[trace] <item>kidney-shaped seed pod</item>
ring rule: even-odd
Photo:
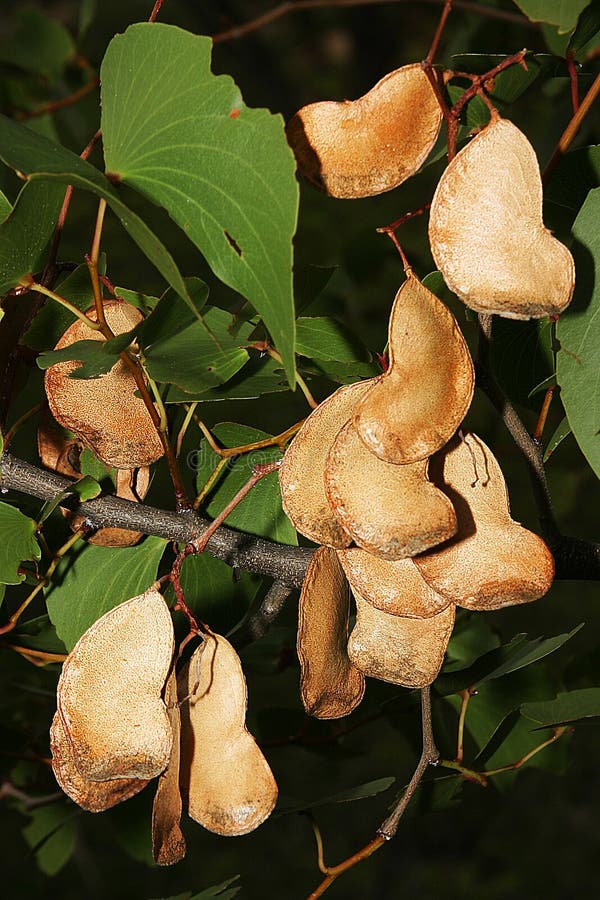
[[[87,780],[102,781],[123,778],[151,779],[163,772],[168,762],[172,744],[172,727],[161,695],[172,661],[174,640],[171,616],[162,595],[152,588],[111,609],[84,633],[64,662],[57,690],[58,709],[65,732],[70,742],[76,768]]]
[[[369,391],[372,380],[341,387],[317,407],[306,420],[285,453],[279,474],[283,508],[297,531],[317,543],[333,547],[348,547],[352,540],[332,512],[325,490],[324,474],[328,452],[340,428],[351,418],[356,404]]]
[[[432,202],[429,227],[429,236],[433,257],[449,288],[474,310],[516,319],[528,319],[561,313],[570,302],[574,288],[575,274],[572,254],[542,223],[542,184],[536,154],[525,136],[515,125],[495,114],[491,121],[451,162],[440,179]]]
[[[119,779],[99,782],[85,779],[79,772],[75,764],[71,746],[65,732],[59,712],[54,715],[50,730],[50,745],[52,757],[52,766],[55,777],[62,790],[76,803],[82,808],[90,812],[101,812],[108,809],[140,792],[149,782],[138,779]]]
[[[358,595],[355,595],[357,611],[356,623],[349,640],[348,653],[352,662],[368,676],[410,688],[422,688],[432,683],[439,673],[453,628],[455,617],[455,608],[452,604],[432,618],[418,619],[395,616],[377,609]]]
[[[333,197],[350,199],[376,195],[395,188],[418,171],[435,144],[441,123],[441,110],[430,83],[419,64],[411,64],[389,73],[366,94],[357,100],[340,102],[326,101],[307,105],[297,112],[287,125],[287,138],[296,156],[299,170],[312,184]]]
[[[357,547],[336,551],[340,562],[354,593],[358,593],[361,597],[375,607],[392,615],[414,618],[426,618],[436,615],[449,605],[450,601],[435,592],[423,579],[412,558],[401,559],[393,561],[384,559]]]
[[[458,437],[430,463],[431,478],[450,496],[457,513],[458,527],[456,535],[442,547],[415,558],[415,562],[426,582],[438,592],[459,605],[471,609],[490,610],[538,599],[550,589],[554,574],[553,557],[542,539],[513,520],[510,515],[507,488],[500,466],[492,453],[480,438],[473,434],[466,434],[462,440]]]
[[[301,670],[300,691],[304,707],[308,714],[321,719],[332,719],[347,715],[361,702],[365,687],[363,674],[349,662],[347,651],[350,593],[348,584],[334,550],[327,547],[320,547],[315,551],[309,564],[303,584],[299,602],[297,648]]]
[[[80,365],[77,361],[58,363],[48,368],[45,375],[45,389],[52,414],[59,423],[71,431],[104,462],[111,467],[130,469],[151,464],[163,455],[164,450],[158,434],[143,400],[135,395],[137,388],[133,375],[122,361],[118,361],[109,372],[95,379],[73,379],[68,375]],[[105,302],[105,317],[113,333],[118,334],[131,330],[142,320],[138,309],[120,301]],[[64,333],[54,349],[59,350],[81,340],[103,340],[103,336],[87,327],[79,318]],[[95,320],[95,311],[88,311],[89,317]]]
[[[208,635],[178,677],[178,692],[181,699],[181,719],[182,733],[180,783],[184,802],[190,817],[210,831],[226,836],[242,835],[254,830],[270,815],[277,798],[277,785],[267,761],[245,725],[247,698],[246,684],[239,657],[227,640],[219,635]]]
[[[186,851],[186,842],[181,830],[180,823],[182,811],[182,801],[179,785],[180,763],[180,742],[181,726],[177,692],[177,680],[174,666],[166,682],[164,697],[172,729],[173,739],[171,753],[167,767],[159,777],[158,785],[154,800],[152,814],[152,844],[153,858],[158,865],[172,865],[184,858]]]
[[[450,310],[410,272],[395,298],[389,322],[389,368],[357,406],[353,419],[355,427],[366,446],[381,459],[398,464],[408,464],[425,459],[442,447],[456,431],[468,411],[474,391],[474,369],[466,342]]]
[[[414,555],[445,540],[456,532],[456,517],[449,498],[427,479],[427,461],[406,465],[396,465],[382,461],[365,447],[352,423],[348,422],[340,431],[328,455],[325,473],[325,482],[328,499],[336,517],[358,546],[385,559],[398,559]]]

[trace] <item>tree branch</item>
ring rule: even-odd
[[[179,512],[163,510],[108,495],[82,503],[74,496],[68,496],[60,504],[87,518],[93,527],[115,527],[128,529],[186,544],[200,537],[210,523],[190,510]],[[283,581],[291,587],[301,587],[313,550],[280,544],[221,526],[209,541],[206,549],[210,554],[232,566]],[[2,458],[2,487],[45,500],[52,499],[72,486],[71,480],[38,468],[5,452]]]

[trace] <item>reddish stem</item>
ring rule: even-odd
[[[579,108],[578,79],[577,65],[573,53],[569,52],[566,58],[567,65],[570,81],[571,93],[571,97],[573,113],[576,113]]]
[[[438,49],[439,45],[447,20],[452,9],[453,0],[444,0],[444,5],[436,31],[429,51],[425,60],[427,67],[431,68]]]
[[[155,21],[164,1],[165,0],[156,0],[152,11],[147,22],[151,23]]]

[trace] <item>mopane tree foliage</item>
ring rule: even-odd
[[[585,820],[598,786],[592,775],[600,704],[598,640],[600,409],[600,156],[594,104],[600,91],[600,2],[535,0],[262,4],[240,0],[204,10],[191,3],[82,3],[17,7],[0,34],[0,337],[1,385],[0,618],[2,839],[16,896],[132,896],[182,898],[347,897],[568,895],[571,869],[536,860],[541,848],[566,842],[588,896],[595,878],[585,864]],[[582,805],[572,838],[565,836],[567,795]],[[508,875],[488,875],[497,858],[512,861]],[[511,821],[491,834],[491,853],[481,822]]]

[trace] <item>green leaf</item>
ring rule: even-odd
[[[138,291],[132,290],[117,286],[115,289],[116,296],[121,299],[140,310],[146,316],[155,308],[159,301],[158,297],[146,295]],[[195,279],[187,278],[183,280],[188,284]],[[196,303],[196,298],[191,294],[192,301]]]
[[[7,584],[17,584],[22,582],[25,576],[18,573],[18,569],[23,561],[39,561],[41,557],[41,551],[35,536],[37,523],[12,506],[0,501],[0,583]]]
[[[249,361],[224,385],[210,389],[187,393],[174,385],[169,385],[163,398],[166,403],[189,403],[194,401],[205,402],[224,400],[239,400],[256,399],[264,394],[285,392],[290,390],[280,363],[266,355],[251,356]]]
[[[580,148],[565,154],[559,163],[551,179],[546,192],[546,199],[555,204],[577,213],[584,203],[590,191],[600,185],[600,144]]]
[[[231,567],[224,562],[205,553],[186,557],[181,569],[181,583],[188,606],[197,618],[206,623],[217,633],[226,634],[244,617],[256,595],[261,583],[260,577],[244,571],[235,574]],[[174,597],[169,588],[168,597]]]
[[[261,315],[284,361],[284,366],[291,386],[295,377],[292,278],[292,238],[296,225],[298,195],[293,154],[286,143],[283,119],[264,110],[245,107],[235,83],[227,76],[214,76],[210,70],[212,41],[169,25],[144,23],[133,25],[111,41],[101,68],[103,138],[107,171],[163,207],[201,251],[217,276],[248,299]]]
[[[297,353],[310,358],[329,361],[331,360],[345,362],[370,361],[370,356],[366,348],[358,338],[354,335],[342,324],[332,319],[321,317],[301,317],[296,320],[297,335],[296,346]]]
[[[53,804],[38,807],[31,812],[29,824],[23,829],[23,835],[27,843],[35,854],[37,864],[43,873],[49,876],[55,875],[64,867],[71,857],[75,849],[76,841],[76,832],[73,809],[63,804]]]
[[[30,649],[39,650],[47,653],[66,654],[67,650],[64,644],[58,637],[54,626],[47,615],[43,615],[22,623],[21,620],[10,633],[9,638],[10,642]]]
[[[23,277],[32,274],[36,269],[42,253],[54,231],[64,196],[64,187],[56,184],[28,183],[20,191],[13,209],[0,225],[0,295],[18,285]]]
[[[51,500],[45,502],[40,512],[38,519],[39,524],[46,521],[50,516],[63,502],[70,494],[75,494],[79,496],[82,501],[93,499],[102,493],[102,489],[99,483],[87,474],[86,476],[73,483],[66,489],[60,492]]]
[[[494,316],[492,328],[492,367],[497,379],[505,392],[513,401],[536,408],[539,404],[537,400],[531,403],[532,392],[541,382],[554,375],[554,359],[552,349],[552,324],[548,318],[538,320],[516,321]]]
[[[42,353],[37,359],[37,364],[40,369],[45,370],[51,366],[64,361],[76,360],[83,363],[69,374],[70,379],[87,379],[96,378],[110,371],[116,363],[118,355],[131,343],[135,336],[135,329],[118,335],[108,340],[85,340],[77,341],[59,350],[47,351]]]
[[[526,634],[518,634],[507,644],[489,651],[467,664],[452,664],[445,667],[435,683],[435,687],[438,692],[445,695],[480,685],[490,680],[497,679],[537,662],[561,647],[583,627],[583,622],[570,632],[550,638],[536,638],[529,641]]]
[[[559,424],[552,435],[547,444],[543,459],[545,464],[564,439],[572,433],[567,417],[563,417],[562,421]]]
[[[513,0],[531,21],[542,22],[557,26],[559,33],[564,34],[575,28],[580,14],[589,4],[591,0]]]
[[[42,13],[34,9],[27,9],[17,12],[17,27],[14,33],[4,39],[0,48],[0,62],[17,67],[25,71],[34,73],[52,81],[58,79],[67,64],[75,56],[75,46],[71,35],[59,21],[48,18]]]
[[[569,41],[568,50],[576,55],[582,48],[600,32],[600,0],[593,0],[581,13],[578,20],[576,28]]]
[[[372,797],[389,790],[396,780],[392,775],[374,780],[326,797],[310,801],[298,801],[287,798],[278,803],[276,816],[307,811],[320,807],[355,801]]]
[[[13,206],[4,193],[0,190],[0,223],[3,222],[12,210]]]
[[[209,308],[203,315],[203,324],[193,316],[178,297],[163,297],[140,329],[140,339],[146,368],[150,377],[159,382],[174,384],[184,391],[192,393],[208,390],[227,381],[241,369],[249,359],[248,351],[239,347],[229,331],[232,321],[231,314],[216,307]]]
[[[237,875],[224,881],[217,885],[207,888],[199,893],[192,896],[189,900],[210,900],[210,898],[218,897],[222,900],[230,900],[240,892],[241,886],[230,887],[241,877]]]
[[[46,595],[48,614],[56,628],[57,634],[69,651],[85,631],[106,612],[126,600],[143,592],[154,582],[167,541],[156,537],[147,537],[138,546],[131,548],[106,548],[87,544],[81,548],[76,548],[61,561]]]
[[[454,806],[459,802],[464,783],[462,778],[458,773],[434,778],[426,778],[421,781],[410,802],[405,814],[406,818],[420,817],[432,812],[447,809]],[[405,788],[397,796],[391,806],[392,809],[400,800]]]
[[[172,256],[141,218],[122,202],[111,184],[100,171],[74,153],[0,114],[0,158],[9,166],[26,174],[31,182],[54,180],[61,184],[71,184],[75,187],[89,191],[105,199],[120,220],[122,225],[164,278],[174,289],[194,309],[182,276]]]
[[[521,714],[527,718],[534,721],[541,727],[552,727],[594,719],[600,718],[600,688],[595,687],[581,689],[559,694],[554,700],[526,703],[521,706]]]
[[[561,347],[558,357],[557,379],[561,389],[561,399],[572,431],[583,453],[596,475],[600,478],[600,231],[597,226],[600,215],[600,187],[590,192],[573,226],[573,233],[576,240],[573,250],[577,274],[577,279],[574,298],[570,306],[560,318],[557,324],[557,334]]]
[[[296,532],[283,511],[277,472],[273,472],[260,480],[251,491],[228,516],[225,524],[244,532],[272,539],[281,543],[297,544]],[[229,461],[216,484],[209,494],[206,512],[215,518],[251,476],[253,466],[274,461],[281,458],[281,452],[275,447],[267,447],[244,454]],[[231,448],[263,440],[271,436],[266,433],[248,426],[231,423],[221,423],[211,430],[222,447]],[[203,440],[198,449],[188,456],[188,465],[197,470],[196,481],[198,492],[204,486],[221,458]]]

